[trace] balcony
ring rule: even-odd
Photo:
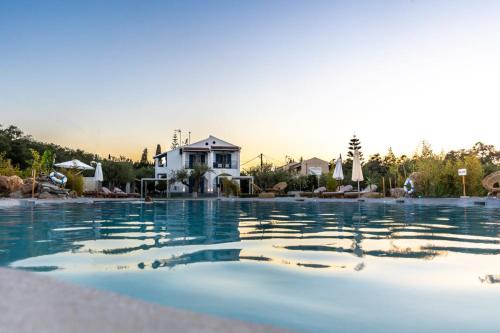
[[[230,169],[234,168],[231,163],[222,163],[214,162],[213,164],[213,168],[216,169]]]
[[[198,162],[192,161],[185,161],[184,166],[187,169],[193,169],[195,165],[209,165],[205,162],[201,162],[197,161]]]

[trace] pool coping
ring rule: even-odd
[[[86,288],[63,282],[44,275],[8,268],[0,268],[0,293],[2,297],[0,304],[0,331],[23,333],[33,332],[48,333],[57,333],[118,332],[122,333],[151,332],[166,332],[193,333],[197,332],[216,333],[285,333],[290,331],[265,325],[254,324],[230,319],[225,319],[145,302],[109,292]]]
[[[208,201],[251,202],[279,202],[302,203],[317,203],[328,202],[351,203],[359,202],[373,204],[377,204],[420,205],[443,205],[463,207],[481,206],[488,208],[500,208],[500,199],[493,197],[448,198],[403,198],[399,199],[391,198],[367,198],[355,199],[333,198],[311,198],[289,197],[265,198],[233,198],[221,197],[219,198],[182,198],[160,199],[154,201]],[[142,202],[136,198],[126,199],[84,198],[68,199],[6,199],[2,198],[0,201],[0,209],[19,206],[32,206],[44,204],[52,204],[73,203],[90,204],[98,202]]]

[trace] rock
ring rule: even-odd
[[[361,196],[364,198],[381,198],[382,196],[382,194],[378,192],[370,192],[366,193],[363,193]]]
[[[42,192],[47,192],[53,194],[59,194],[68,195],[69,193],[70,192],[66,189],[60,188],[57,186],[48,182],[40,182],[39,184],[41,193]]]
[[[11,193],[19,190],[20,188],[24,183],[23,181],[20,177],[16,176],[0,176],[0,196],[7,196]]]
[[[57,195],[54,195],[50,193],[46,192],[43,192],[38,195],[38,199],[53,199],[58,198]]]
[[[153,201],[151,197],[150,196],[146,196],[144,200],[146,202],[152,202]]]
[[[32,185],[33,183],[31,179],[29,181],[25,181],[25,182],[22,187],[21,185],[20,191],[21,191],[23,195],[29,195],[31,196],[33,186],[32,188]],[[39,192],[38,191],[38,184],[39,183],[35,182],[35,193]]]
[[[404,197],[406,193],[405,192],[403,188],[392,188],[394,189],[390,189],[390,191],[391,197],[395,198],[399,198]]]
[[[69,197],[72,198],[78,198],[78,193],[75,191],[70,191],[69,193]]]
[[[16,199],[20,199],[24,197],[23,193],[19,190],[17,191],[11,192],[9,196],[11,198]]]

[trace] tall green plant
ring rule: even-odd
[[[45,174],[49,174],[52,171],[55,157],[54,152],[48,149],[46,150],[45,150],[41,158],[41,171],[45,173]]]
[[[34,149],[30,149],[32,155],[31,166],[32,174],[34,178],[36,178],[41,169],[41,159],[40,155],[38,151]]]
[[[4,153],[6,152],[0,153],[0,176],[11,176],[18,175],[20,174],[20,170],[12,165],[11,161],[5,157],[6,153]]]

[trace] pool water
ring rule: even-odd
[[[152,204],[117,202],[45,205],[0,210],[0,265],[34,271],[78,284],[111,291],[174,307],[283,327],[306,332],[500,332],[500,208],[373,204],[359,203],[184,201],[169,201]]]

